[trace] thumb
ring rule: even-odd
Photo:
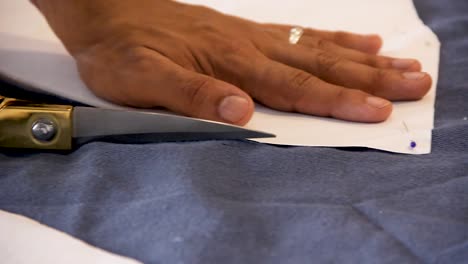
[[[137,107],[151,108],[162,107],[187,116],[240,125],[245,125],[252,117],[254,110],[254,103],[250,96],[239,88],[223,81],[184,68],[161,55],[153,52],[144,52],[144,56],[139,60],[134,61],[130,64],[126,63],[120,64],[108,64],[112,69],[106,68],[105,73],[85,67],[80,67],[83,79],[95,79],[87,82],[92,90],[98,95],[116,103]],[[98,72],[102,73],[93,78],[87,73]]]
[[[168,108],[175,111],[189,116],[240,125],[244,125],[251,119],[254,109],[254,103],[250,96],[237,87],[228,83],[200,74],[193,72],[187,71],[178,76],[180,79],[168,82],[167,87],[172,87],[166,97],[159,99],[164,100],[163,105]]]

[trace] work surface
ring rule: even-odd
[[[468,263],[468,119],[468,1],[416,0],[416,5],[421,17],[438,35],[442,43],[441,63],[432,154],[420,156],[401,155],[365,149],[344,149],[301,147],[280,147],[243,141],[218,141],[148,144],[144,145],[97,142],[88,144],[69,154],[33,153],[18,151],[0,151],[0,209],[22,214],[64,231],[99,247],[149,263],[429,263]]]

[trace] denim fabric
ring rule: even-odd
[[[149,263],[432,263],[468,263],[468,119],[468,24],[468,1],[416,0],[416,5],[421,17],[438,35],[443,43],[432,154],[420,156],[401,155],[359,148],[280,147],[243,141],[212,141],[173,143],[133,144],[97,142],[86,144],[71,153],[41,153],[1,150],[0,155],[0,209],[22,214],[64,231],[99,247]]]

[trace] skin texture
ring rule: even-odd
[[[89,88],[97,95],[114,103],[136,107],[151,108],[163,107],[185,115],[240,125],[246,124],[254,112],[254,100],[274,109],[360,122],[380,122],[388,118],[392,110],[391,100],[417,100],[423,97],[431,87],[431,76],[421,72],[421,63],[410,59],[400,60],[376,55],[382,44],[380,37],[373,35],[366,36],[343,32],[332,32],[307,29],[297,45],[287,43],[291,25],[262,24],[223,14],[205,7],[189,5],[167,0],[90,0],[38,0],[34,3],[44,15],[52,28],[75,59],[82,78]]]

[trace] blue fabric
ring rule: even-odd
[[[280,147],[243,141],[216,141],[148,144],[144,145],[97,142],[84,145],[73,153],[39,153],[3,150],[0,154],[0,208],[31,217],[102,248],[149,263],[450,263],[468,263],[468,121],[463,118],[468,116],[468,1],[417,0],[416,4],[421,17],[438,35],[443,43],[432,154],[423,156],[400,155],[359,148],[346,149],[307,147]]]

